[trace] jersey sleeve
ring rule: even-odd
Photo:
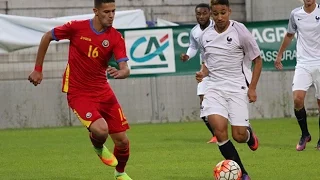
[[[295,34],[297,30],[297,26],[295,22],[294,15],[295,10],[293,10],[290,15],[290,18],[289,19],[287,32],[291,34]]]
[[[199,46],[198,43],[194,37],[192,33],[192,31],[190,32],[189,43],[189,47],[186,54],[189,56],[189,59],[193,58],[196,54],[198,50]]]
[[[198,43],[194,37],[192,33],[190,33],[189,42],[190,43],[189,48],[191,48],[195,50],[198,50],[199,45],[198,44]]]
[[[56,27],[51,30],[52,35],[53,39],[57,41],[65,39],[71,39],[72,34],[74,34],[74,30],[75,22],[73,21],[71,21],[63,25],[59,26]]]
[[[239,23],[238,22],[235,26],[235,27],[237,30],[239,38],[240,44],[240,45],[243,49],[245,56],[250,59],[248,60],[253,60],[259,56],[260,56],[260,52],[261,53],[258,45],[256,41],[252,35],[249,31],[243,24]]]
[[[126,51],[125,41],[121,34],[118,32],[117,31],[118,35],[117,33],[118,38],[116,39],[118,39],[116,44],[113,49],[113,53],[117,63],[125,61],[128,61],[129,60],[127,56]]]
[[[189,47],[186,53],[187,56],[188,54],[190,60],[192,58],[196,55],[197,52],[197,49],[192,49],[194,48]]]

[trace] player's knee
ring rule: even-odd
[[[238,131],[234,131],[232,132],[232,136],[235,141],[239,143],[243,143],[246,142],[247,138],[248,134],[247,136],[247,132],[246,130],[242,131],[240,130],[236,130]]]
[[[299,109],[303,107],[304,105],[304,97],[299,95],[295,95],[293,101],[294,99],[294,107],[297,109]]]
[[[100,137],[107,137],[108,135],[108,126],[97,126],[91,129],[91,131],[96,135]]]
[[[108,135],[108,130],[100,129],[96,132],[96,134],[97,136],[102,137],[107,137]]]
[[[222,142],[228,140],[228,131],[223,129],[215,129],[214,131],[215,135],[217,138],[218,142]]]
[[[102,118],[101,118],[97,120],[92,123],[89,129],[92,132],[96,135],[100,137],[107,137],[109,132],[108,130],[108,126],[104,119]]]
[[[129,146],[129,142],[128,138],[121,138],[123,139],[118,139],[114,141],[116,147],[121,148],[127,148]]]

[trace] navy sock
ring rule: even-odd
[[[219,144],[219,149],[221,153],[224,157],[226,159],[232,160],[236,162],[240,167],[243,174],[248,174],[243,165],[240,158],[238,153],[233,144],[229,139],[227,142],[220,146]]]
[[[302,136],[309,136],[310,134],[308,130],[307,121],[307,117],[305,108],[303,106],[303,108],[299,110],[295,109],[294,112],[296,117],[302,133]]]
[[[214,136],[214,132],[207,119],[207,117],[203,117],[200,119],[202,119],[209,130],[211,132],[212,136]]]

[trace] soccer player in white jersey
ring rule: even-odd
[[[201,112],[201,116],[208,116],[208,120],[215,132],[218,142],[219,149],[224,158],[233,160],[238,163],[243,173],[242,180],[251,180],[241,161],[238,153],[235,147],[228,137],[228,119],[232,129],[232,136],[235,141],[239,143],[247,143],[250,149],[254,151],[258,149],[259,144],[257,136],[253,132],[249,124],[249,120],[248,103],[257,101],[256,88],[262,69],[262,60],[260,56],[260,50],[254,38],[245,26],[241,23],[229,19],[231,12],[228,0],[211,0],[211,10],[213,19],[215,23],[213,27],[205,29],[200,39],[200,45],[204,52],[204,63],[201,70],[196,73],[196,80],[201,81],[203,77],[208,76],[207,85],[203,102],[203,108]],[[252,62],[254,64],[253,73],[251,71]]]
[[[311,141],[311,137],[309,131],[308,131],[306,111],[304,105],[305,96],[307,91],[312,84],[315,86],[316,92],[315,96],[316,96],[319,109],[320,111],[320,5],[315,2],[315,0],[304,0],[304,5],[293,10],[291,13],[289,20],[288,29],[278,53],[275,63],[275,67],[280,70],[283,68],[281,61],[283,53],[294,37],[295,33],[297,33],[297,43],[296,47],[297,53],[297,64],[296,64],[292,87],[294,104],[294,111],[299,125],[302,132],[301,138],[296,146],[296,151],[301,151],[305,149],[306,143]],[[317,149],[320,150],[320,138],[317,144]],[[319,131],[320,129],[320,116],[319,118]]]
[[[210,18],[210,9],[209,4],[201,3],[196,6],[195,11],[196,15],[196,19],[198,23],[191,31],[190,34],[190,44],[186,54],[184,53],[180,56],[182,61],[187,61],[195,56],[199,48],[199,39],[202,34],[203,30],[210,26],[212,26],[212,21]],[[199,96],[200,100],[200,108],[202,103],[204,94],[205,86],[205,77],[202,82],[198,83],[197,90],[197,95]],[[215,138],[214,132],[207,120],[207,117],[201,117],[201,118],[204,122],[211,133],[212,134],[212,138],[207,142],[209,143],[216,143],[217,141],[216,136]],[[201,59],[203,58],[203,53],[201,52],[200,51]]]

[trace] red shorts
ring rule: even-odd
[[[81,122],[85,127],[89,128],[92,123],[96,120],[101,119],[99,118],[104,118],[108,125],[109,134],[113,134],[125,131],[130,128],[129,127],[128,123],[118,102],[114,94],[103,99],[105,100],[79,95],[75,96],[67,96],[69,106],[73,111]]]

